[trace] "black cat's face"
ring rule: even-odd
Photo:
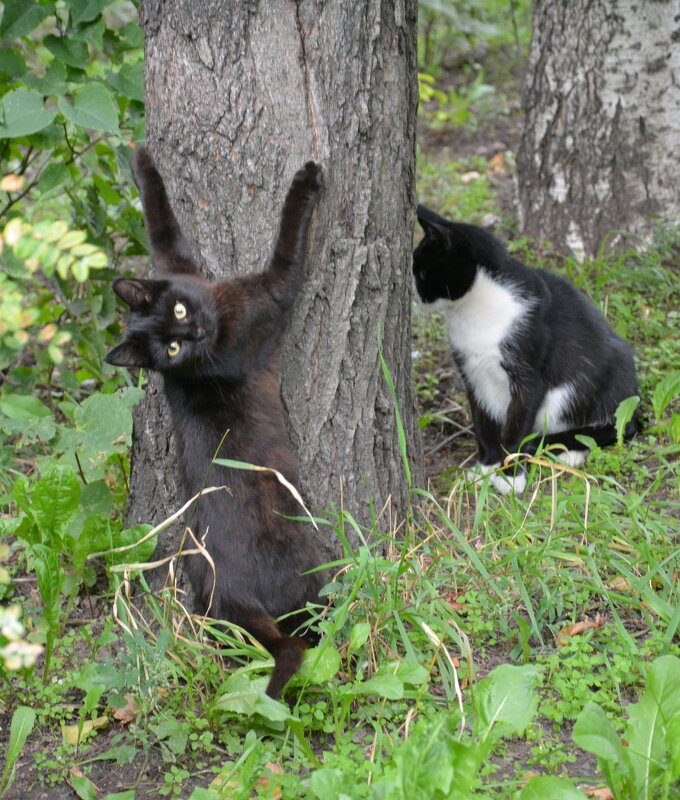
[[[175,277],[161,280],[119,279],[113,282],[113,289],[120,298],[131,307],[131,313],[124,341],[108,353],[105,359],[108,363],[129,367],[142,367],[164,372],[192,373],[196,371],[206,371],[214,357],[214,348],[219,335],[219,319],[213,296],[207,286],[196,280]]]
[[[457,300],[468,292],[476,276],[476,266],[465,251],[464,242],[458,241],[453,232],[443,225],[421,215],[419,206],[418,221],[426,234],[414,251],[413,256],[413,271],[417,292],[424,304],[432,304],[439,300],[448,301]],[[432,213],[423,208],[423,212]]]

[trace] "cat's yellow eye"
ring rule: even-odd
[[[184,319],[187,315],[187,311],[185,306],[181,302],[177,302],[174,307],[174,313],[175,317],[179,320]]]
[[[180,343],[175,340],[170,343],[167,348],[167,354],[171,357],[176,356],[180,351]]]

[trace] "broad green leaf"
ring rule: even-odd
[[[29,135],[37,132],[48,126],[55,117],[55,113],[45,108],[42,96],[32,89],[19,88],[5,94],[0,103],[0,138],[11,138]]]
[[[676,371],[668,375],[656,385],[652,399],[652,403],[655,417],[658,422],[674,398],[680,397],[680,371]]]
[[[43,542],[56,546],[58,541],[63,535],[69,521],[77,510],[80,498],[81,484],[75,473],[69,467],[55,467],[40,478],[33,488],[32,495],[31,513],[40,531]]]
[[[414,686],[420,686],[428,679],[428,672],[421,664],[411,661],[403,661],[398,664],[396,675],[405,685]]]
[[[585,800],[586,795],[581,792],[569,781],[561,778],[545,776],[532,778],[524,788],[519,796],[519,800]]]
[[[61,237],[57,243],[57,247],[61,250],[69,250],[85,241],[86,237],[86,233],[81,230],[69,230]]]
[[[71,177],[68,169],[64,164],[58,163],[51,163],[41,174],[39,180],[39,188],[44,194],[56,188],[60,187]]]
[[[451,743],[447,729],[448,722],[446,716],[429,725],[419,725],[408,740],[395,755],[399,778],[399,782],[403,798],[448,797],[455,772]]]
[[[4,73],[13,78],[22,77],[28,68],[21,54],[17,51],[6,48],[0,49],[0,72]]]
[[[349,646],[351,651],[355,652],[365,644],[371,632],[371,625],[367,622],[358,622],[351,628],[349,639]]]
[[[298,719],[291,713],[290,708],[284,703],[275,700],[260,691],[256,700],[255,707],[255,712],[271,722],[281,722]]]
[[[481,765],[490,752],[491,742],[459,741],[460,733],[459,725],[460,719],[458,712],[449,713],[443,712],[432,722],[422,721],[418,723],[408,740],[394,753],[397,770],[397,781],[400,791],[398,798],[447,798],[451,800],[467,800],[471,797],[478,780]]]
[[[118,132],[118,109],[110,93],[101,83],[91,83],[80,88],[76,95],[72,105],[64,98],[59,98],[58,108],[68,120],[80,126],[106,132]]]
[[[79,574],[83,574],[88,557],[94,553],[106,552],[115,546],[116,536],[121,526],[105,515],[94,514],[87,517],[84,522],[81,531],[71,531],[65,538],[65,545],[69,548],[73,558],[74,567]]]
[[[85,22],[90,22],[96,18],[106,6],[110,4],[110,0],[68,0],[68,4],[71,9],[71,24],[76,25]]]
[[[54,11],[54,3],[43,5],[27,0],[4,0],[2,19],[0,23],[0,38],[6,41],[12,41],[32,31]]]
[[[384,697],[391,700],[397,700],[402,698],[404,693],[404,685],[401,679],[393,674],[378,674],[363,683],[359,683],[344,689],[346,693],[352,695],[373,696]]]
[[[125,49],[142,49],[144,45],[144,32],[141,26],[136,22],[131,22],[124,26],[121,31],[121,41],[120,46]]]
[[[146,541],[128,550],[118,553],[111,553],[106,556],[107,564],[116,564],[143,563],[148,561],[154,554],[156,547],[157,537],[155,535]],[[113,548],[132,545],[139,541],[151,530],[152,526],[148,524],[139,524],[115,534],[113,541]]]
[[[36,715],[35,711],[31,708],[24,706],[19,706],[14,712],[12,718],[6,752],[4,768],[0,781],[0,787],[7,789],[13,779],[9,777],[13,771],[15,763],[21,752],[34,726]]]
[[[325,643],[317,647],[311,648],[306,651],[299,671],[296,675],[296,679],[318,685],[324,684],[331,680],[340,670],[341,662],[340,652]]]
[[[103,466],[111,455],[125,451],[130,446],[132,426],[132,407],[143,395],[142,390],[131,388],[109,395],[95,393],[74,410],[74,429],[64,430],[55,446],[56,451],[62,453],[78,452],[80,464],[88,481],[103,478]]]
[[[604,712],[598,704],[591,701],[584,708],[575,723],[573,733],[573,740],[582,748],[604,760],[623,763],[626,755],[618,735]]]
[[[170,751],[176,755],[180,755],[185,754],[188,737],[191,730],[190,724],[179,720],[174,717],[168,717],[160,722],[151,726],[157,737],[166,744]]]
[[[108,82],[118,93],[135,101],[143,103],[145,99],[144,88],[144,71],[143,62],[140,61],[135,64],[125,64],[115,73],[109,73],[107,78]]]
[[[503,663],[480,682],[475,698],[475,706],[477,714],[477,731],[484,739],[494,729],[494,735],[503,735],[510,731],[518,735],[522,734],[537,712],[538,696],[533,687],[539,671],[536,667],[530,665],[518,666]]]
[[[95,514],[105,515],[109,515],[113,508],[113,502],[110,489],[102,479],[101,481],[94,481],[83,486],[81,492],[80,501],[83,511],[87,516]]]
[[[617,442],[620,446],[623,442],[625,429],[627,425],[633,417],[634,412],[639,404],[640,400],[639,396],[632,396],[623,400],[618,406],[615,412],[615,424],[617,436]]]
[[[191,800],[221,800],[222,796],[217,790],[201,787],[195,787],[188,799]],[[119,795],[109,795],[103,799],[106,800],[119,800]],[[120,796],[120,800],[135,800],[134,793],[130,798],[124,797]]]
[[[62,95],[66,90],[66,68],[62,62],[54,59],[48,66],[43,76],[29,73],[23,77],[24,82],[36,89],[42,94],[49,95]]]
[[[31,396],[21,395],[8,395],[0,400],[0,411],[9,418],[15,420],[31,420],[34,418],[40,418],[51,417],[51,410],[46,406],[37,398]]]
[[[86,44],[71,37],[50,35],[45,38],[44,43],[56,59],[71,67],[78,69],[86,69],[88,62],[88,48]]]
[[[255,712],[257,699],[261,692],[260,685],[256,682],[251,682],[246,674],[238,674],[226,682],[227,691],[211,704],[213,710],[227,711],[251,717]]]
[[[646,688],[639,702],[628,707],[627,741],[628,745],[627,752],[635,773],[637,787],[643,797],[652,797],[654,781],[669,767],[668,761],[671,757],[671,741],[669,737],[669,723],[675,719],[680,719],[680,659],[672,655],[666,655],[656,659],[650,667],[647,675]]]
[[[680,777],[680,717],[675,716],[668,724],[667,729],[668,734],[667,738],[670,747],[669,756],[670,776],[672,781],[677,781]]]
[[[68,774],[67,782],[71,785],[78,797],[82,800],[97,800],[99,795],[97,789],[90,779],[76,771],[75,769],[71,769]]]
[[[33,556],[32,566],[36,573],[38,585],[43,605],[43,615],[48,625],[55,627],[58,620],[60,608],[60,593],[64,578],[64,573],[59,563],[58,555],[54,549],[42,544],[36,544],[30,549]]]
[[[29,420],[12,420],[0,418],[0,429],[8,436],[15,436],[20,437],[17,445],[22,446],[30,444],[36,441],[48,442],[54,438],[57,431],[57,426],[52,416],[39,418],[35,417]]]
[[[623,746],[614,728],[604,712],[597,703],[591,701],[584,708],[575,723],[572,735],[574,742],[583,749],[596,755],[599,767],[605,775],[610,787],[614,792],[627,790],[632,791],[634,783],[634,774],[627,751]]]
[[[98,190],[103,200],[110,205],[118,205],[122,200],[121,195],[117,192],[110,181],[106,180],[101,175],[94,175],[93,179]],[[74,255],[79,255],[78,253],[74,251]]]
[[[314,796],[318,800],[329,800],[329,798],[336,798],[347,789],[347,776],[345,772],[339,768],[329,767],[322,767],[311,774],[309,781],[309,786]]]
[[[50,663],[59,624],[61,607],[61,594],[64,583],[65,574],[59,563],[59,559],[55,550],[45,545],[36,544],[31,547],[32,559],[32,566],[36,574],[38,587],[43,605],[42,613],[47,627],[45,643],[44,677],[46,677],[49,671]]]
[[[580,434],[576,434],[575,439],[581,443],[584,444],[587,449],[592,451],[598,448],[597,443],[595,439],[589,436]]]

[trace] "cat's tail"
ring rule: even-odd
[[[274,699],[278,699],[284,686],[299,669],[307,645],[303,639],[297,636],[288,636],[282,632],[273,618],[265,614],[259,614],[251,617],[244,626],[256,639],[264,645],[275,658],[275,666],[265,693]]]

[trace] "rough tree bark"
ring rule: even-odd
[[[414,198],[416,83],[416,0],[324,2],[320,0],[141,0],[140,17],[144,29],[147,108],[147,143],[167,184],[176,215],[208,274],[215,277],[263,268],[271,249],[281,204],[293,171],[311,157],[324,163],[326,187],[311,234],[306,283],[289,328],[284,352],[282,389],[292,440],[299,453],[302,491],[317,509],[342,503],[363,522],[369,518],[367,499],[372,497],[378,509],[391,497],[394,517],[401,518],[406,506],[407,488],[396,435],[394,411],[380,370],[377,335],[380,328],[383,352],[393,374],[409,444],[409,454],[418,480],[421,461],[410,364],[411,251]],[[130,503],[131,520],[157,521],[178,505],[173,459],[175,450],[159,383],[152,379],[146,399],[136,412]]]
[[[517,163],[521,228],[532,237],[548,239],[567,253],[594,255],[607,235],[614,231],[629,231],[648,236],[654,214],[676,221],[680,213],[680,161],[677,157],[678,131],[680,127],[680,0],[535,0],[533,21],[534,30],[523,102],[524,123]]]

